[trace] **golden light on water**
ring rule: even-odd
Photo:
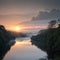
[[[20,41],[18,41],[17,39],[16,44],[16,45],[20,44],[21,45],[27,45],[32,43],[28,40]]]

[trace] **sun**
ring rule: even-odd
[[[20,30],[20,27],[16,26],[18,27],[15,27],[15,30],[18,31]]]
[[[13,29],[17,32],[18,32],[22,29],[18,26],[17,26]]]
[[[17,32],[22,32],[23,28],[22,26],[9,26],[7,29],[7,30]]]

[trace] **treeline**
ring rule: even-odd
[[[19,37],[28,37],[27,33],[18,32],[12,31],[9,31],[7,32],[16,38]]]
[[[3,25],[0,25],[0,60],[2,60],[5,55],[7,53],[7,51],[9,51],[12,45],[16,42],[11,40],[13,40],[16,38],[12,35],[9,33],[8,32]],[[12,42],[11,41],[12,41]]]
[[[50,23],[49,21],[48,29],[44,30],[41,30],[36,36],[32,36],[31,39],[32,44],[36,45],[36,46],[46,52],[47,52],[48,56],[48,60],[60,60],[60,25],[59,23],[57,28],[56,21],[51,21]]]
[[[0,46],[2,44],[6,44],[7,43],[11,40],[15,39],[15,38],[12,34],[7,31],[3,25],[0,25]]]

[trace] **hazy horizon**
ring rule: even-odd
[[[6,29],[14,31],[22,31],[20,32],[28,31],[32,31],[37,30],[35,31],[39,30],[44,29],[47,27],[49,21],[53,19],[60,19],[60,0],[51,0],[53,1],[49,0],[0,0],[0,24],[4,25],[6,28]]]
[[[28,32],[28,31],[32,32],[30,31],[36,31],[34,30],[38,31],[42,29],[43,29],[47,28],[48,22],[53,19],[60,19],[60,2],[59,4],[60,0],[0,0],[0,24],[5,26],[6,28],[7,29],[13,31]]]

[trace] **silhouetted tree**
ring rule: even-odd
[[[57,20],[58,26],[59,28],[60,26],[60,19]]]
[[[55,20],[53,20],[49,22],[48,28],[56,28],[57,21]]]
[[[13,36],[10,35],[12,34],[9,34],[3,25],[0,25],[0,60],[2,60],[5,55],[7,52],[15,42],[11,45],[7,44],[12,40]]]

